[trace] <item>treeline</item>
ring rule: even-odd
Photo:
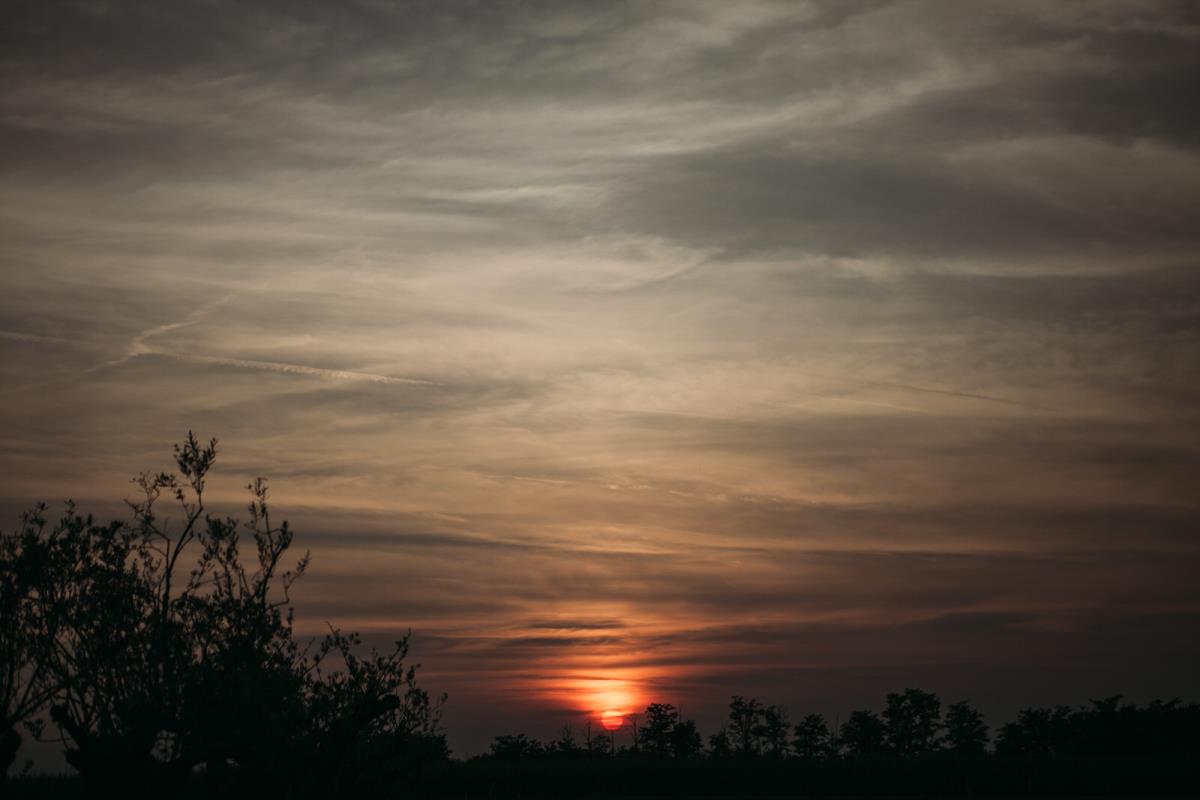
[[[1200,783],[1200,705],[1157,701],[1141,706],[1122,702],[1120,696],[1097,700],[1084,707],[1027,708],[992,734],[982,714],[965,700],[944,707],[938,695],[914,688],[888,695],[882,711],[856,710],[837,726],[818,714],[807,714],[793,722],[782,708],[739,696],[732,697],[726,724],[706,738],[670,704],[652,703],[642,713],[628,716],[619,747],[607,733],[566,727],[556,740],[544,743],[520,734],[496,737],[487,755],[442,767],[421,791],[448,796],[624,796],[681,795],[709,796],[782,795],[816,796],[981,795],[1130,796],[1191,794]]]
[[[1200,705],[1157,700],[1143,706],[1122,702],[1121,695],[1094,701],[1083,707],[1026,708],[998,730],[994,743],[983,715],[966,701],[952,703],[943,711],[939,695],[912,688],[887,695],[884,711],[856,710],[840,725],[832,727],[822,714],[808,714],[792,725],[784,709],[740,696],[732,697],[726,724],[704,741],[694,721],[683,719],[671,704],[651,703],[642,714],[630,714],[624,730],[629,742],[617,748],[610,734],[592,732],[589,726],[579,737],[571,726],[564,727],[559,739],[544,743],[521,734],[496,736],[485,759],[508,760],[589,756],[721,761],[736,759],[817,761],[850,760],[881,757],[911,760],[937,758],[971,759],[991,757],[1170,757],[1200,755]]]
[[[205,508],[205,480],[217,457],[215,439],[204,446],[191,434],[174,452],[177,471],[137,475],[130,521],[101,524],[69,504],[60,519],[50,524],[43,505],[24,515],[20,529],[0,535],[0,776],[10,771],[25,735],[61,745],[89,795],[166,797],[199,787],[216,796],[238,793],[300,798],[384,791],[411,777],[421,764],[446,759],[447,747],[438,729],[440,702],[417,685],[415,668],[406,664],[407,637],[386,652],[363,654],[359,637],[334,629],[317,641],[301,643],[294,634],[290,590],[308,567],[309,556],[286,562],[293,537],[288,525],[272,523],[265,481],[252,482],[246,522],[210,514]],[[174,507],[173,519],[163,517],[163,504]]]

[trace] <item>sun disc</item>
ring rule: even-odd
[[[607,710],[602,713],[600,720],[602,727],[609,731],[615,731],[622,727],[624,723],[624,714],[617,710]]]

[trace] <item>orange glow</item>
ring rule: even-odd
[[[608,731],[615,731],[621,728],[624,723],[624,714],[617,710],[611,709],[603,712],[600,721],[603,728]]]
[[[576,709],[590,719],[607,728],[611,724],[616,728],[622,724],[625,717],[643,707],[647,703],[642,686],[647,677],[643,672],[631,670],[607,670],[590,668],[585,672],[567,673],[544,684],[547,695],[553,702]]]

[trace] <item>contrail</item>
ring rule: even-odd
[[[388,385],[440,385],[433,381],[350,370],[329,369],[285,362],[232,358],[156,349],[148,341],[165,333],[199,323],[233,295],[227,295],[190,313],[182,320],[151,327],[139,332],[130,339],[124,353],[118,357],[95,365],[84,371],[84,375],[119,366],[141,356],[155,355],[193,363],[210,364],[343,381],[366,382]],[[33,343],[49,343],[85,347],[91,347],[87,343],[69,339],[41,336],[0,330],[0,339]],[[39,383],[13,388],[0,394],[39,388],[68,381],[66,376]]]
[[[829,380],[843,380],[862,385],[866,385],[897,389],[921,393],[963,398],[1012,406],[1053,413],[1055,409],[1031,403],[987,395],[951,390],[917,386],[906,384],[851,377],[843,375],[838,376],[804,371],[806,375]]]
[[[891,408],[922,413],[930,413],[928,409],[919,407],[885,402],[854,399],[839,396],[818,394],[813,396],[831,400],[837,402]],[[793,406],[796,407],[804,407],[802,406]]]
[[[0,339],[21,342],[66,345],[77,346],[80,344],[72,340],[58,337],[53,337],[10,331],[0,330]]]
[[[220,365],[315,377],[326,379],[365,382],[393,385],[440,385],[433,381],[410,378],[404,378],[374,373],[346,370],[329,369],[283,362],[219,357],[196,354],[164,351],[149,351],[156,355],[197,363]]]
[[[1026,402],[986,395],[957,391],[914,386],[902,384],[890,384],[878,382],[866,382],[882,386],[887,386],[916,392],[934,394],[971,399],[1049,412],[1054,412],[1055,409],[1048,407]]]
[[[86,373],[91,373],[102,369],[119,366],[138,356],[157,353],[167,355],[154,350],[147,345],[147,340],[173,330],[193,325],[209,315],[230,298],[233,294],[228,294],[206,305],[191,312],[181,321],[155,326],[140,332],[131,339],[124,355],[118,358],[92,367]]]

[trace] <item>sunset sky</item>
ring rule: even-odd
[[[476,753],[500,732],[549,737],[602,711],[672,701],[712,733],[732,692],[835,718],[909,685],[977,703],[998,723],[1024,704],[1073,702],[1121,691],[1134,700],[1200,694],[1200,101],[1200,10],[1192,3],[779,2],[400,3],[6,2],[0,9],[0,508],[6,528],[31,501],[73,498],[104,516],[118,515],[132,472],[169,466],[170,446],[190,429],[223,443],[213,502],[236,513],[247,479],[263,474],[314,563],[296,596],[301,629],[317,633],[327,620],[382,641],[411,627],[425,687],[451,692],[446,722],[456,754]]]

